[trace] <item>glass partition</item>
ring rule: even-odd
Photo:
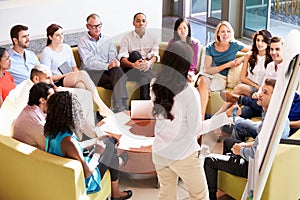
[[[222,6],[222,0],[212,0],[210,1],[211,3],[209,12],[209,16],[216,19],[221,20]]]
[[[260,29],[267,29],[268,27],[268,7],[269,1],[267,0],[245,0],[244,7],[244,32],[247,31],[252,33]]]

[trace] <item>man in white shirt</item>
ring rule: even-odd
[[[229,92],[223,91],[221,96],[225,101],[234,102],[238,101],[238,103],[244,105],[242,109],[242,114],[239,116],[248,119],[249,119],[253,117],[261,116],[262,111],[262,107],[257,105],[257,101],[258,95],[261,91],[261,87],[258,91],[258,92],[254,93],[252,97],[249,97],[234,95]],[[270,48],[270,53],[273,60],[272,62],[271,62],[267,65],[265,74],[263,79],[263,83],[267,78],[272,79],[277,79],[281,71],[282,71],[281,66],[282,60],[283,62],[282,52],[283,40],[279,37],[276,36],[271,39]]]
[[[149,87],[150,82],[155,75],[152,69],[153,64],[160,60],[159,53],[159,44],[157,38],[148,31],[146,30],[147,22],[146,17],[144,13],[138,13],[134,15],[133,22],[134,27],[135,25],[135,30],[128,33],[122,38],[120,45],[120,49],[118,57],[121,63],[121,66],[126,74],[129,80],[137,81],[140,85],[140,99],[150,99],[149,92],[150,92]]]

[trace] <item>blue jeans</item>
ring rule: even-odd
[[[242,108],[242,112],[240,116],[246,119],[249,119],[253,117],[257,117],[261,116],[262,111],[262,107],[257,104],[257,99],[254,99],[249,97],[241,96],[239,101],[240,104],[245,105]]]
[[[255,122],[249,119],[240,119],[236,121],[235,127],[234,127],[232,132],[231,137],[241,141],[244,142],[245,142],[245,138],[248,137],[256,138],[257,134],[257,129],[260,123],[259,122]]]

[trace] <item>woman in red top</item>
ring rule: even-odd
[[[0,48],[0,107],[10,91],[11,90],[15,88],[15,85],[14,80],[12,76],[7,70],[9,70],[10,69],[11,61],[8,53],[6,49],[1,47]]]

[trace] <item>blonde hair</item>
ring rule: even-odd
[[[220,42],[220,39],[218,35],[221,27],[223,25],[227,27],[230,31],[231,32],[230,37],[230,41],[234,41],[235,40],[234,35],[234,30],[231,25],[228,21],[222,21],[217,25],[214,35],[214,40],[218,42]]]

